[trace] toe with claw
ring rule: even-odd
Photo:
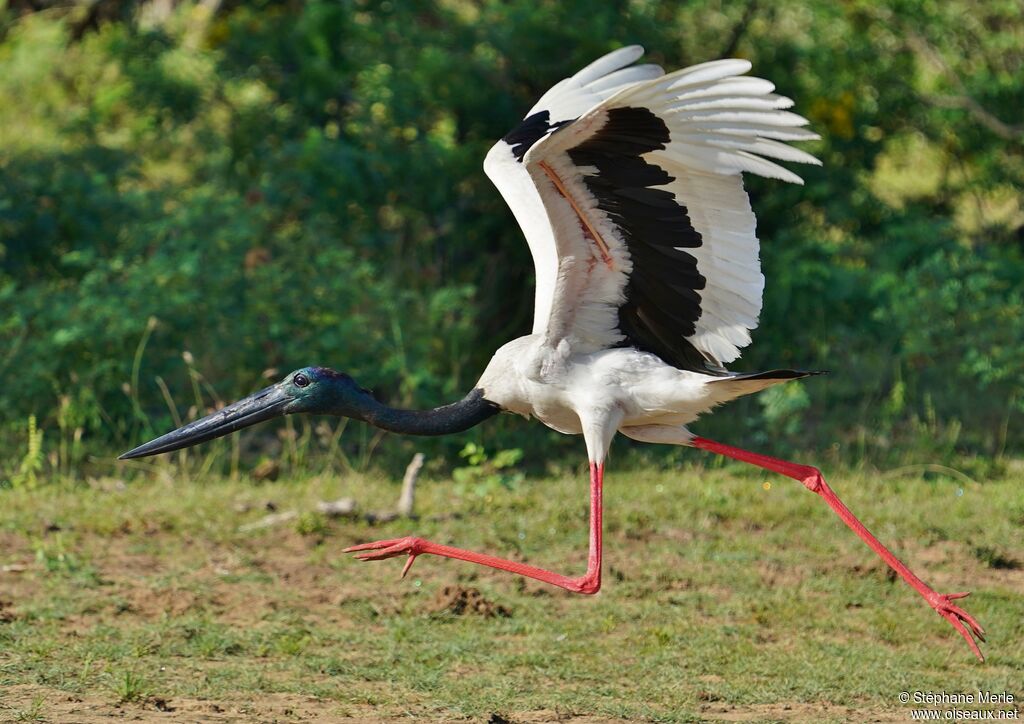
[[[949,621],[965,640],[979,660],[984,661],[984,657],[978,646],[977,641],[985,642],[985,634],[984,630],[974,617],[952,601],[967,597],[969,592],[961,592],[950,594],[936,594],[929,598],[929,602],[939,615]]]
[[[425,541],[416,537],[408,536],[403,538],[383,540],[351,546],[343,550],[343,552],[356,554],[356,558],[363,561],[371,561],[382,560],[406,554],[408,558],[402,572],[402,577],[405,577],[418,555],[424,553],[424,545]]]

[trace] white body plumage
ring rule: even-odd
[[[716,406],[781,382],[786,379],[748,379],[712,376],[670,366],[653,354],[630,348],[619,348],[574,354],[567,345],[551,348],[541,335],[528,335],[509,342],[495,353],[477,385],[488,399],[510,412],[537,419],[552,429],[565,434],[585,434],[590,460],[602,462],[616,431],[643,442],[685,444],[692,436],[685,426]]]

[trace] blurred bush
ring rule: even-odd
[[[517,226],[480,168],[484,154],[549,85],[606,51],[628,42],[645,43],[651,59],[671,68],[723,56],[746,56],[808,115],[824,139],[812,149],[826,165],[806,171],[804,188],[750,179],[768,281],[761,325],[740,369],[786,366],[833,369],[835,375],[797,390],[746,400],[702,423],[701,431],[768,448],[840,445],[852,455],[884,456],[901,447],[935,456],[1021,451],[1024,439],[1017,424],[1024,409],[1024,207],[1021,200],[1024,21],[1012,3],[932,2],[756,3],[445,1],[432,2],[100,2],[0,4],[0,403],[13,474],[23,456],[28,416],[55,430],[52,463],[72,469],[94,453],[125,448],[218,400],[238,397],[265,383],[261,376],[315,362],[346,370],[396,405],[436,405],[468,390],[495,347],[530,328],[533,267]],[[507,420],[470,434],[493,448],[523,448],[528,461],[556,457],[558,435]],[[385,449],[426,448],[454,455],[466,441],[390,441]],[[370,445],[366,432],[346,436],[348,448]]]

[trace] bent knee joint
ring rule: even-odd
[[[824,478],[820,470],[813,467],[805,467],[801,481],[806,488],[815,493],[820,493],[826,486]]]
[[[570,590],[573,592],[588,595],[596,594],[600,590],[601,586],[600,576],[590,576],[588,575],[573,581]]]

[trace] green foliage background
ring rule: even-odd
[[[1018,1],[927,0],[763,3],[445,0],[436,2],[207,2],[0,3],[0,398],[4,435],[0,479],[18,474],[31,414],[37,419],[50,465],[70,471],[131,445],[205,406],[246,394],[264,383],[264,371],[319,363],[347,370],[394,404],[430,405],[459,396],[474,382],[494,347],[530,328],[533,266],[512,216],[481,170],[482,157],[549,85],[621,43],[643,43],[651,60],[671,68],[724,56],[746,57],[808,116],[824,139],[810,149],[824,161],[822,169],[801,169],[806,187],[749,179],[768,282],[761,326],[738,369],[790,366],[831,369],[833,376],[771,390],[700,423],[701,432],[768,449],[827,447],[854,458],[935,460],[1022,452],[1024,398],[1024,212],[1020,192],[1024,178],[1024,6]],[[582,459],[580,449],[534,424],[505,419],[470,434],[489,447],[524,447],[530,459]],[[365,458],[380,440],[356,429],[346,431],[340,449]],[[424,443],[388,438],[385,449],[456,451],[466,439]],[[179,406],[171,410],[158,379]]]

